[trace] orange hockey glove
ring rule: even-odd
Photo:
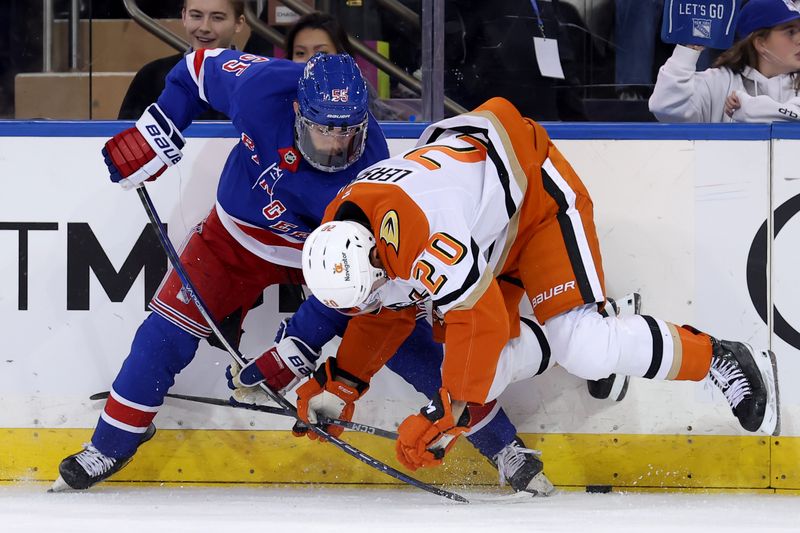
[[[451,449],[459,435],[469,430],[470,420],[470,414],[469,409],[465,408],[457,423],[453,418],[450,395],[446,389],[441,388],[437,396],[432,399],[429,404],[421,409],[420,413],[407,417],[398,428],[398,439],[396,445],[396,452],[398,460],[409,469],[414,471],[421,467],[431,467],[440,465],[445,454]]]
[[[351,421],[355,408],[354,402],[360,398],[369,388],[368,384],[344,371],[337,368],[336,359],[331,357],[313,373],[310,379],[297,389],[297,406],[298,414],[304,423],[298,421],[293,428],[292,432],[296,437],[307,436],[314,441],[319,437],[311,430],[304,424],[316,424],[319,417],[336,418]],[[332,435],[336,437],[341,435],[344,428],[337,426],[322,426]],[[356,385],[349,385],[334,379],[338,377],[347,379]]]

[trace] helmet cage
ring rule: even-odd
[[[364,152],[368,120],[367,115],[359,124],[343,127],[335,127],[319,124],[303,116],[298,114],[295,121],[295,140],[296,146],[304,158],[312,167],[325,172],[336,172],[345,169],[357,161]]]

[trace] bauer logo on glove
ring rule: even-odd
[[[185,139],[169,118],[163,112],[157,104],[151,104],[145,111],[134,127],[121,132],[107,141],[102,151],[112,181],[119,184],[126,190],[132,189],[145,181],[153,180],[162,174],[168,167],[180,161],[182,157],[181,150],[185,144]]]

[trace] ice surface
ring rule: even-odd
[[[667,493],[589,494],[582,492],[562,492],[550,498],[460,504],[411,489],[384,488],[372,489],[359,488],[202,486],[142,486],[107,483],[82,493],[47,494],[42,484],[0,486],[0,531],[4,533],[31,532],[128,533],[256,531],[309,532],[347,531],[351,533],[383,531],[444,532],[607,532],[733,532],[800,531],[800,503],[795,496],[764,494],[683,494]],[[473,491],[461,491],[465,496],[496,497],[496,493]]]

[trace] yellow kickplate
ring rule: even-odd
[[[555,484],[582,485],[611,485],[616,487],[729,488],[770,488],[770,437],[752,436],[637,435],[547,434],[525,439],[528,446],[542,450],[546,473]]]
[[[787,489],[800,490],[800,438],[796,437],[773,437],[771,440],[771,485],[779,489]]]
[[[800,489],[800,471],[796,459],[800,450],[800,439],[787,437],[658,435],[523,434],[527,447],[541,450],[546,474],[558,486],[608,485],[620,490],[626,487],[749,489]],[[143,445],[131,464],[114,476],[115,481],[218,483],[279,483],[374,484],[397,483],[393,479],[349,456],[331,445],[295,438],[287,431],[159,430],[153,440]],[[0,437],[0,480],[54,480],[61,459],[80,450],[82,443],[90,440],[92,429],[1,429]],[[443,467],[418,471],[410,475],[429,483],[459,485],[496,485],[498,472],[463,438],[448,456]],[[406,472],[395,459],[393,442],[374,436],[356,433],[344,433],[344,440],[397,469]]]

